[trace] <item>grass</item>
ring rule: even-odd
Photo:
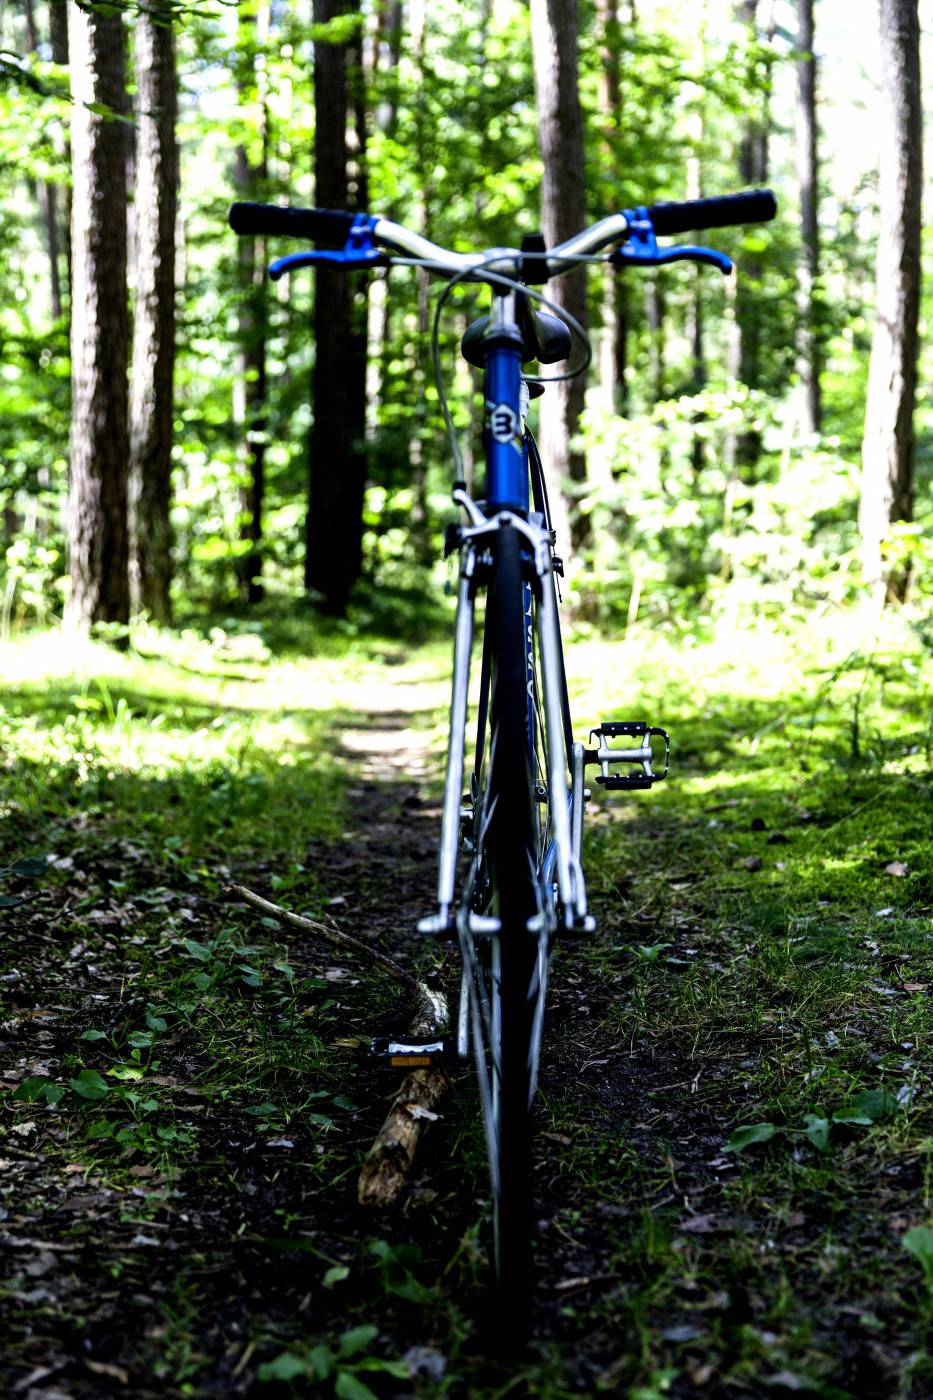
[[[933,1393],[927,1338],[933,1315],[921,1227],[933,1223],[933,1118],[928,1100],[933,943],[932,652],[923,631],[896,617],[874,630],[852,613],[789,629],[706,623],[692,635],[639,631],[623,642],[580,637],[568,656],[578,734],[604,717],[645,717],[672,730],[674,768],[668,784],[619,803],[593,787],[585,863],[600,936],[557,952],[541,1091],[534,1190],[540,1279],[535,1337],[524,1367],[500,1370],[482,1355],[486,1175],[470,1075],[456,1081],[401,1212],[383,1219],[364,1218],[354,1204],[354,1177],[393,1086],[367,1063],[360,1044],[406,1014],[393,983],[229,899],[231,878],[317,919],[330,916],[429,971],[443,956],[408,936],[430,893],[447,664],[444,647],[290,621],[197,634],[139,633],[125,654],[43,633],[4,645],[0,723],[0,909],[8,928],[0,972],[7,1059],[0,1225],[14,1241],[0,1291],[11,1346],[0,1357],[13,1382],[45,1365],[79,1397],[109,1393],[202,1396],[256,1393],[561,1395],[923,1397]]]

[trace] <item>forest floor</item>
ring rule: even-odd
[[[98,1397],[383,1396],[621,1394],[632,1398],[933,1397],[933,1099],[929,1090],[933,1048],[933,636],[900,618],[873,635],[840,613],[800,627],[723,623],[677,637],[641,631],[626,641],[577,640],[567,657],[579,734],[602,717],[646,718],[672,729],[675,767],[667,785],[615,802],[593,799],[585,862],[599,935],[556,953],[545,1043],[533,1177],[536,1276],[532,1340],[521,1364],[496,1365],[482,1343],[488,1192],[473,1073],[456,1074],[400,1207],[379,1217],[356,1205],[356,1175],[397,1083],[366,1056],[370,1035],[405,1027],[405,1002],[391,978],[232,899],[231,880],[382,947],[416,970],[454,980],[448,955],[413,934],[433,895],[446,698],[445,649],[304,626],[138,634],[128,653],[39,633],[3,644],[0,708],[0,1075],[0,1393],[28,1400],[94,1400]]]

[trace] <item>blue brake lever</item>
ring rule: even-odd
[[[304,266],[328,265],[354,269],[387,265],[389,260],[386,254],[376,248],[372,240],[372,233],[377,221],[374,216],[360,214],[356,218],[349,232],[344,249],[309,250],[285,256],[272,262],[268,268],[270,278],[276,281],[291,271]]]
[[[678,245],[662,248],[658,244],[647,209],[640,208],[635,211],[624,211],[629,227],[627,240],[610,255],[610,263],[646,266],[664,264],[680,260],[687,260],[716,266],[725,276],[733,271],[733,262],[728,256],[715,250],[695,245]]]

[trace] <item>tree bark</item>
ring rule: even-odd
[[[138,95],[136,166],[136,257],[137,275],[130,416],[131,595],[134,609],[146,609],[159,624],[171,621],[170,587],[172,575],[170,508],[175,342],[175,244],[178,174],[175,48],[171,5],[163,0],[138,13],[135,29],[135,60]]]
[[[352,479],[359,483],[359,543],[357,547],[357,572],[362,567],[362,517],[367,469],[367,413],[368,337],[370,273],[355,273],[350,282],[350,319],[349,452]],[[369,213],[369,169],[368,164],[369,112],[367,102],[366,57],[362,27],[348,49],[348,91],[351,116],[352,157],[348,173],[348,199],[351,210],[358,213]]]
[[[801,221],[801,252],[798,264],[797,302],[798,316],[797,371],[800,380],[804,431],[810,434],[819,433],[821,419],[820,364],[815,295],[819,271],[818,184],[816,89],[817,69],[814,47],[813,0],[798,0],[796,136],[796,159]]]
[[[627,288],[622,271],[604,274],[602,301],[602,332],[599,355],[599,377],[604,399],[609,409],[625,412],[627,404],[627,385],[626,380],[628,321]],[[610,178],[620,172],[618,135],[622,124],[622,97],[620,51],[621,41],[618,0],[597,0],[596,11],[600,43],[600,78],[599,101],[605,160]],[[616,212],[614,207],[604,212]]]
[[[882,77],[880,193],[880,224],[877,257],[876,317],[871,352],[863,447],[859,519],[864,579],[877,598],[903,599],[909,575],[906,567],[885,566],[881,545],[892,523],[913,518],[914,439],[913,420],[916,390],[919,343],[918,325],[921,277],[922,119],[918,0],[880,0],[880,22]]]
[[[757,387],[760,376],[759,296],[762,274],[761,260],[757,255],[744,255],[736,291],[736,320],[732,367],[735,376],[750,388]],[[743,187],[763,186],[767,183],[769,163],[768,95],[761,95],[745,120],[738,152],[738,172]],[[749,44],[758,43],[757,16],[757,0],[739,0],[736,16],[747,29]]]
[[[129,616],[127,500],[128,429],[127,424],[126,170],[126,126],[89,110],[88,104],[103,104],[117,113],[126,111],[124,37],[121,17],[84,10],[69,0],[69,34],[71,55],[73,212],[72,401],[71,462],[68,525],[71,588],[65,621],[81,631],[100,621],[125,623]]]
[[[731,286],[732,304],[731,339],[729,349],[729,374],[751,389],[757,388],[760,381],[760,298],[763,270],[758,254],[743,254],[738,261],[738,280]],[[762,186],[767,183],[769,162],[769,100],[767,91],[757,96],[744,122],[738,150],[738,172],[741,185],[745,187]],[[760,452],[760,434],[752,428],[738,434],[731,432],[727,435],[724,451],[726,463],[731,474],[744,467],[754,466]],[[758,42],[757,0],[738,0],[735,9],[736,20],[747,29],[749,46]],[[758,81],[753,64],[749,61],[747,86],[754,94]],[[773,14],[769,26],[769,37],[773,37]]]
[[[347,274],[341,269],[325,268],[317,270],[314,315],[316,355],[313,376],[314,419],[310,440],[309,491],[306,538],[305,585],[321,594],[327,611],[342,615],[361,567],[363,489],[365,482],[360,455],[352,453],[352,388],[351,301]],[[348,91],[347,70],[347,44],[317,40],[314,55],[315,120],[314,151],[317,207],[337,209],[348,208],[347,151]],[[358,0],[314,0],[314,20],[319,26],[347,12]]]
[[[69,58],[67,0],[50,0],[49,13],[52,58],[54,63],[64,68],[68,66]],[[68,289],[69,305],[71,296],[71,190],[69,186],[63,190],[63,213],[62,217],[66,280]],[[66,131],[63,151],[66,165],[70,163],[70,145]],[[58,205],[58,190],[56,189],[56,205]]]
[[[63,309],[59,260],[60,248],[58,208],[58,188],[52,181],[44,181],[35,186],[36,193],[45,233],[49,264],[49,282],[52,319],[57,322],[61,317]],[[27,36],[30,49],[35,53],[39,50],[39,36],[36,24],[33,0],[26,0],[25,13]],[[50,24],[55,8],[53,4],[50,8]]]
[[[238,316],[239,340],[233,398],[234,420],[241,430],[242,514],[241,538],[250,546],[237,563],[242,595],[249,604],[263,599],[262,562],[263,515],[265,492],[265,450],[267,430],[267,380],[266,357],[269,306],[266,278],[266,246],[264,238],[243,237],[238,240],[239,311]],[[263,201],[268,177],[269,115],[265,73],[252,51],[256,44],[261,52],[268,39],[271,18],[269,0],[262,0],[252,13],[241,7],[238,13],[239,34],[246,51],[240,56],[245,72],[238,85],[240,105],[245,110],[257,99],[261,147],[258,163],[252,163],[245,145],[236,147],[234,178],[240,199]]]
[[[557,245],[586,224],[584,177],[583,123],[578,88],[576,0],[531,0],[531,20],[539,144],[543,165],[541,200],[542,231],[548,248]],[[585,459],[571,444],[578,429],[585,398],[585,378],[581,375],[572,380],[548,385],[540,407],[540,450],[549,480],[551,508],[559,538],[569,539],[574,550],[583,548],[589,540],[589,518],[574,509],[576,497],[586,478]],[[588,318],[586,268],[582,267],[555,279],[547,288],[549,296],[571,313],[586,330]]]

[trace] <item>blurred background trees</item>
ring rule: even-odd
[[[511,244],[538,230],[552,238],[614,209],[770,182],[781,203],[776,223],[711,237],[737,259],[737,283],[681,266],[646,277],[597,271],[561,288],[590,327],[597,351],[583,394],[551,390],[537,409],[562,505],[569,595],[582,614],[612,620],[689,618],[740,605],[774,617],[879,587],[894,599],[933,593],[929,356],[917,334],[931,292],[921,286],[922,80],[917,0],[853,7],[842,0],[705,0],[687,10],[666,0],[600,0],[593,5],[512,0],[245,0],[238,5],[77,5],[71,0],[22,0],[0,10],[0,458],[0,583],[5,628],[67,613],[76,626],[125,621],[132,605],[159,621],[273,607],[304,592],[329,612],[365,612],[378,592],[428,593],[452,478],[424,338],[435,290],[409,270],[349,277],[305,271],[274,286],[262,274],[273,249],[229,233],[225,211],[234,197],[381,211],[454,248]],[[468,471],[481,461],[482,394],[455,347],[483,297],[464,287],[444,320],[444,355]]]

